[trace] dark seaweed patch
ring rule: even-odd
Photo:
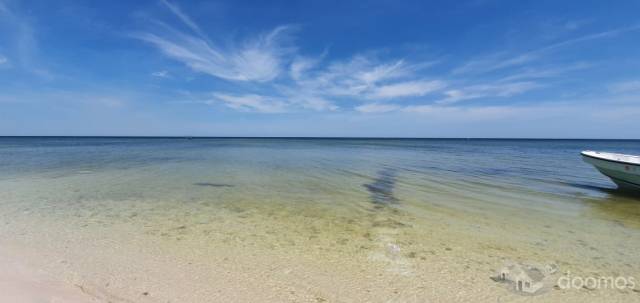
[[[230,184],[218,183],[200,182],[192,184],[198,186],[211,187],[234,187],[234,185]]]
[[[397,203],[398,199],[394,197],[393,192],[395,186],[396,178],[396,174],[395,170],[386,168],[379,171],[377,176],[372,183],[362,185],[369,191],[370,195],[371,201],[376,204],[386,204]]]

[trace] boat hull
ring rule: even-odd
[[[640,191],[640,165],[615,161],[606,159],[597,158],[592,156],[586,155],[583,152],[582,156],[584,161],[591,164],[603,174],[608,177],[622,189]]]

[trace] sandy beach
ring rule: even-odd
[[[60,277],[56,278],[50,274],[41,270],[36,267],[29,267],[26,260],[14,255],[10,256],[3,250],[0,254],[0,302],[6,302],[43,303],[47,302],[54,303],[61,303],[65,302],[72,303],[105,302],[95,297],[88,295],[79,287],[63,281]]]
[[[481,256],[462,251],[459,246],[430,253],[415,260],[383,253],[367,257],[376,268],[356,266],[352,260],[328,260],[321,257],[286,255],[271,253],[267,250],[222,248],[207,252],[185,251],[177,253],[171,248],[171,253],[152,241],[141,246],[132,247],[105,239],[104,243],[98,243],[78,249],[48,247],[46,253],[35,251],[25,252],[25,247],[3,254],[0,275],[1,302],[245,302],[249,301],[270,302],[486,302],[581,302],[589,301],[630,302],[638,299],[638,292],[630,290],[590,290],[586,289],[554,290],[538,296],[522,296],[489,279],[493,272],[491,257],[484,263],[479,261]],[[86,256],[90,251],[99,251],[100,255]],[[3,242],[3,248],[11,247]]]

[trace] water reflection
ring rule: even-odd
[[[585,203],[591,206],[592,214],[596,217],[627,227],[636,229],[640,229],[640,195],[626,191],[614,189],[604,189],[602,190],[608,194],[605,198],[591,199],[584,199]]]

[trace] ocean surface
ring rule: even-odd
[[[623,140],[370,139],[222,138],[112,138],[0,137],[0,240],[27,251],[34,259],[55,260],[47,269],[69,279],[124,297],[146,292],[163,300],[197,301],[222,289],[237,287],[238,276],[204,268],[221,268],[226,260],[235,260],[232,272],[245,272],[265,283],[303,283],[292,296],[315,296],[317,300],[340,301],[355,297],[381,301],[408,301],[407,298],[458,299],[474,298],[494,302],[498,296],[519,296],[488,278],[507,261],[557,265],[560,273],[588,276],[631,276],[640,274],[640,198],[617,191],[615,185],[580,158],[580,150],[592,150],[640,154],[640,141]],[[639,300],[638,291],[619,291],[578,289],[573,291],[550,290],[546,299],[582,301],[589,296]],[[199,292],[169,283],[168,271],[193,285],[203,284]],[[205,283],[208,279],[226,281],[223,287]],[[203,270],[198,279],[183,275]],[[342,286],[341,295],[327,289]],[[133,276],[136,270],[146,276]],[[190,296],[177,294],[189,290]]]

